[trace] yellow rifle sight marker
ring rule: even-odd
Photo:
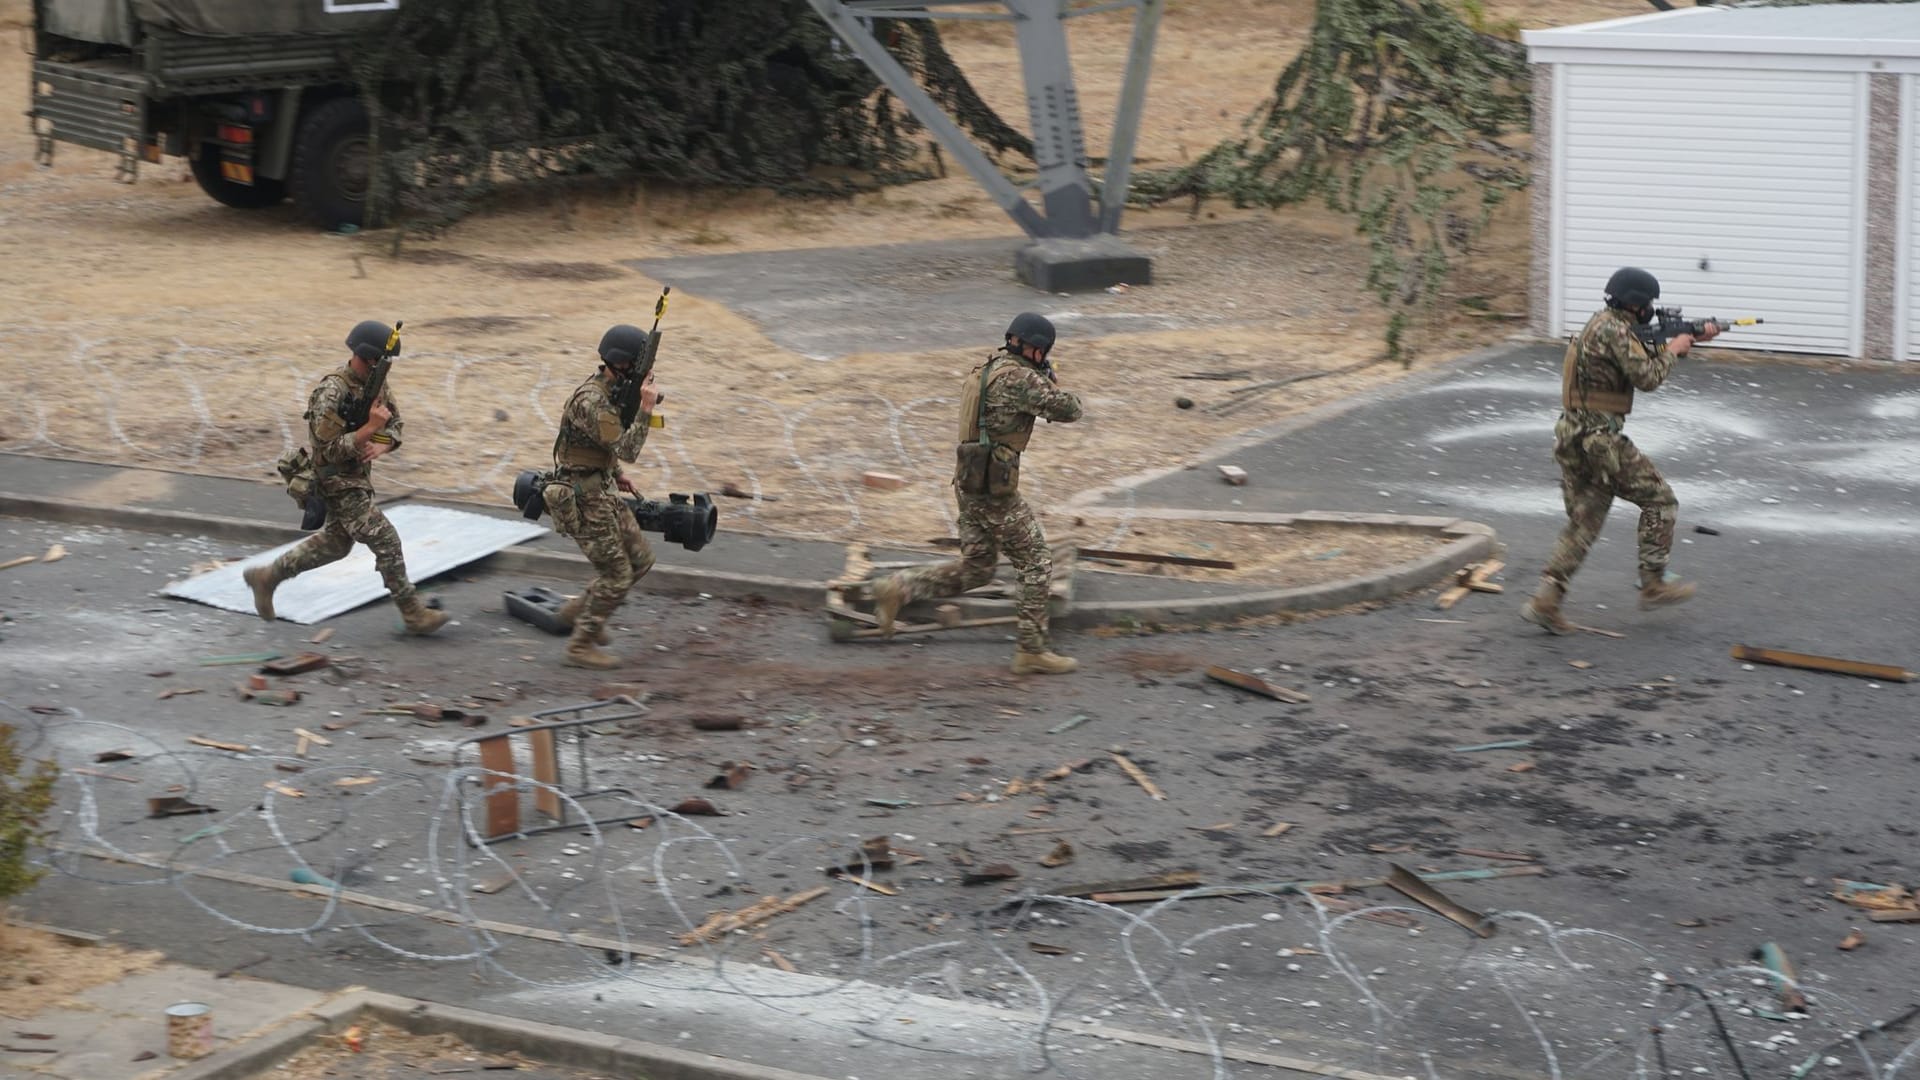
[[[394,351],[399,342],[401,329],[404,324],[403,320],[397,321],[385,345],[385,351],[390,354]]]

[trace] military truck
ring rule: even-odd
[[[368,118],[351,78],[351,46],[357,37],[397,10],[398,0],[34,0],[31,108],[37,162],[52,165],[56,145],[64,142],[117,154],[119,178],[132,181],[141,161],[158,162],[165,155],[186,157],[199,187],[221,204],[248,210],[275,206],[290,197],[302,214],[324,229],[363,225],[372,167]]]

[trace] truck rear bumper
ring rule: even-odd
[[[33,65],[30,115],[37,142],[37,157],[44,163],[50,162],[54,142],[65,142],[121,155],[123,175],[132,173],[142,155],[146,138],[149,81],[145,75],[128,61],[98,60],[75,63],[36,60]]]

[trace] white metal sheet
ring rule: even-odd
[[[1845,355],[1856,351],[1861,315],[1860,277],[1863,195],[1864,83],[1851,73],[1793,71],[1699,72],[1574,63],[1557,86],[1555,147],[1557,234],[1555,323],[1564,334],[1576,331],[1601,304],[1603,284],[1618,266],[1641,265],[1661,279],[1663,304],[1684,305],[1690,315],[1763,316],[1766,325],[1741,329],[1725,340],[1728,346]]]
[[[544,525],[518,518],[501,518],[444,508],[406,504],[383,510],[400,536],[410,578],[417,583],[549,531]],[[309,571],[279,586],[273,601],[278,618],[302,624],[315,623],[388,596],[370,550],[359,544],[342,560]],[[268,563],[296,545],[296,541],[164,587],[162,595],[199,602],[230,611],[254,613],[252,593],[241,577],[245,568]]]

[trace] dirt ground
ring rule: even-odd
[[[27,1019],[46,1006],[67,1003],[72,995],[147,969],[164,959],[159,952],[131,950],[115,946],[75,944],[47,933],[10,925],[0,918],[0,1017]]]
[[[361,318],[405,319],[411,336],[393,378],[410,445],[383,464],[384,490],[505,501],[516,470],[546,465],[557,408],[593,364],[589,349],[610,321],[641,319],[658,286],[620,260],[1014,234],[1010,222],[961,176],[836,202],[650,189],[631,198],[607,193],[525,193],[431,241],[410,241],[395,259],[389,234],[315,234],[282,210],[248,215],[212,204],[177,161],[146,167],[133,187],[114,183],[109,158],[63,145],[51,170],[36,168],[25,123],[0,132],[0,306],[12,313],[0,335],[14,378],[0,409],[0,449],[261,478],[300,431],[299,412],[310,382],[337,361],[344,329]],[[1217,440],[1400,376],[1388,363],[1289,387],[1229,416],[1171,409],[1175,396],[1221,400],[1228,385],[1175,380],[1175,375],[1240,366],[1262,379],[1344,367],[1380,356],[1379,307],[1361,290],[1367,256],[1349,221],[1306,207],[1277,214],[1210,207],[1193,223],[1182,206],[1130,213],[1129,229],[1152,230],[1164,284],[1132,290],[1131,304],[1201,311],[1218,328],[1068,341],[1057,351],[1065,382],[1088,399],[1085,422],[1044,430],[1024,470],[1028,494],[1043,511],[1078,491],[1167,464]],[[957,382],[983,349],[811,360],[775,346],[750,322],[710,301],[676,292],[660,380],[669,393],[670,424],[646,448],[639,477],[649,494],[736,485],[775,498],[735,510],[729,528],[806,537],[910,539],[951,531],[949,416]],[[1310,22],[1306,0],[1175,0],[1166,16],[1140,146],[1143,169],[1177,163],[1238,129]],[[1490,311],[1522,311],[1528,225],[1524,198],[1505,207],[1462,280]],[[1129,25],[1110,15],[1074,24],[1080,87],[1096,155],[1111,116]],[[1011,122],[1025,119],[1017,84],[991,77],[1007,50],[992,28],[958,27],[953,53]],[[1490,4],[1487,17],[1536,27],[1642,11],[1629,0],[1571,0],[1549,4]],[[0,99],[27,100],[24,0],[0,0]],[[1433,339],[1431,357],[1501,338],[1515,323],[1463,317]],[[902,473],[913,483],[889,494],[860,485],[864,470]]]
[[[342,1036],[325,1037],[261,1075],[283,1080],[382,1080],[453,1075],[510,1074],[519,1080],[602,1080],[605,1074],[568,1070],[533,1063],[519,1056],[481,1053],[451,1035],[415,1036],[388,1024],[373,1022],[356,1025],[361,1047],[355,1051]]]

